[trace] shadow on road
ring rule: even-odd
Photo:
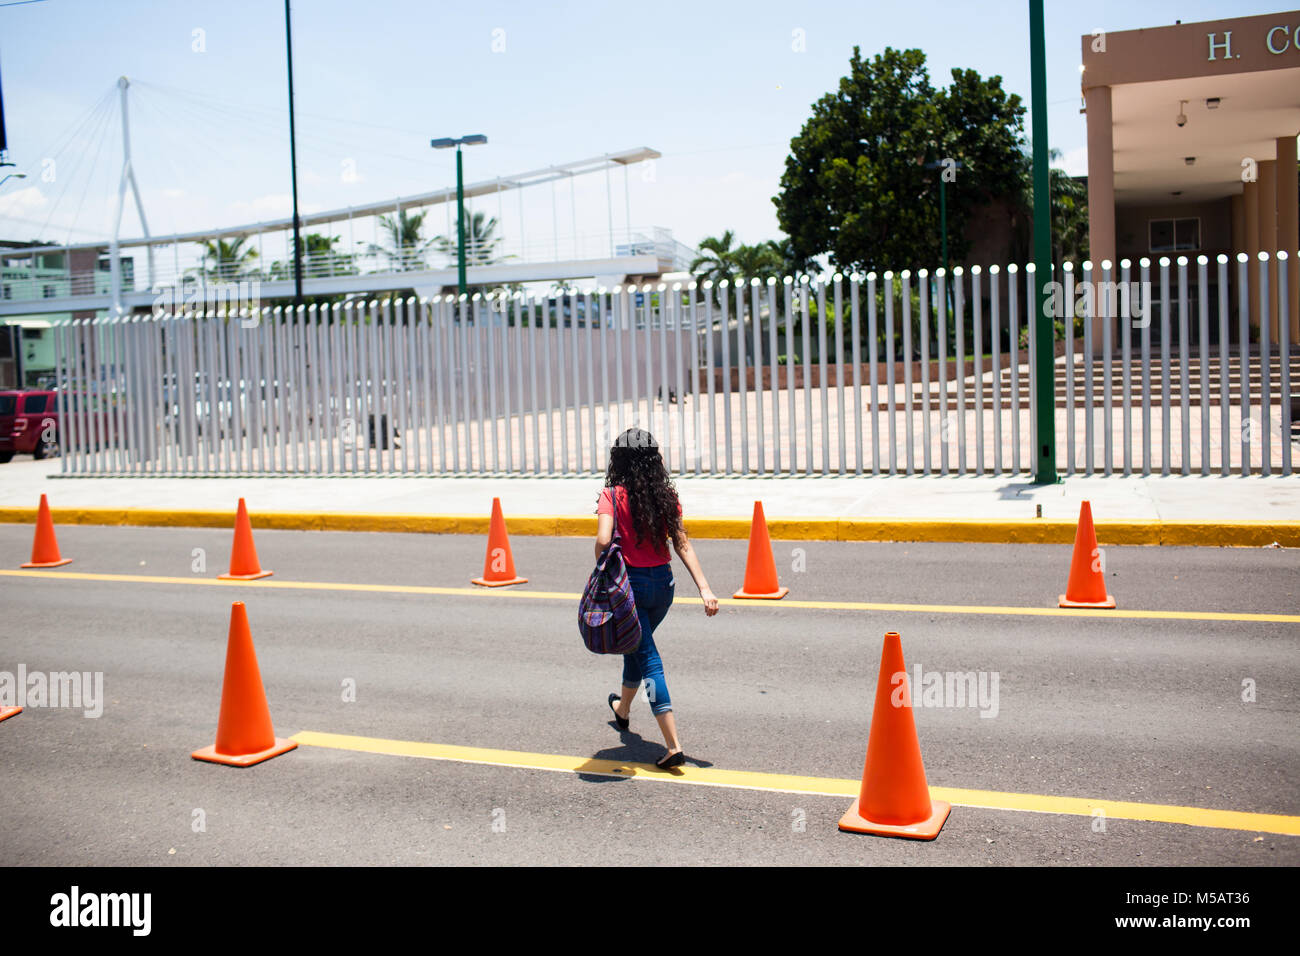
[[[616,782],[621,779],[630,779],[631,773],[624,776],[619,773],[620,766],[630,769],[631,764],[637,764],[641,770],[648,769],[652,773],[674,774],[674,771],[661,771],[654,767],[654,763],[665,755],[667,749],[660,743],[647,741],[637,733],[630,731],[620,731],[621,745],[600,750],[590,758],[589,762],[578,767],[577,776],[582,780],[598,783]],[[712,762],[692,758],[687,754],[686,764],[701,767],[712,767]],[[618,727],[611,719],[609,726]]]

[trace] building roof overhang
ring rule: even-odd
[[[1116,203],[1198,202],[1239,194],[1258,163],[1276,159],[1277,139],[1300,134],[1300,13],[1294,12],[1111,33],[1083,38],[1083,91],[1099,86],[1110,86]],[[1180,127],[1180,113],[1187,118]]]

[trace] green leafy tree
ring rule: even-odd
[[[1020,194],[1024,109],[1018,96],[1003,91],[1000,77],[982,78],[973,70],[953,70],[951,86],[937,91],[931,83],[923,51],[887,49],[867,61],[855,46],[848,75],[842,78],[837,92],[826,94],[813,105],[812,116],[792,143],[779,195],[773,198],[782,230],[790,237],[792,253],[805,261],[824,254],[841,270],[897,269],[937,263],[940,255],[939,184],[945,168],[927,168],[927,164],[955,161],[946,184],[950,257],[959,262],[968,250],[964,229],[972,211],[988,202]]]
[[[809,272],[813,264],[808,258],[800,256],[795,252],[793,244],[789,237],[782,240],[769,240],[768,244],[781,260],[781,264],[778,277],[795,276]]]
[[[1023,193],[1024,184],[1030,180],[1030,168],[1024,165],[1025,147],[1023,120],[1025,110],[1019,97],[1003,90],[1000,76],[984,79],[974,70],[952,69],[950,86],[938,94],[938,107],[943,133],[934,137],[928,163],[954,159],[961,165],[949,174],[953,180],[946,184],[950,259],[962,262],[970,248],[968,225],[973,212],[994,204],[1013,205]],[[928,194],[936,228],[940,226],[938,178],[945,173],[942,166],[929,170]]]

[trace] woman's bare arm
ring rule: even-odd
[[[674,546],[678,556],[686,567],[698,589],[703,602],[706,615],[711,616],[716,615],[718,608],[718,600],[711,590],[702,570],[698,557],[684,531],[681,536],[681,544]]]
[[[598,519],[598,529],[595,544],[595,557],[598,562],[600,557],[612,539],[614,518],[612,514],[599,514]]]

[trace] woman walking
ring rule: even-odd
[[[718,601],[711,590],[681,523],[681,506],[654,438],[644,430],[632,428],[619,435],[610,451],[605,483],[597,504],[598,530],[595,546],[597,561],[612,539],[616,512],[621,546],[641,628],[641,642],[635,651],[624,656],[621,694],[609,694],[608,702],[620,731],[630,728],[630,707],[638,688],[644,685],[669,753],[656,764],[665,770],[685,762],[654,633],[673,602],[674,582],[667,544],[669,540],[693,579],[708,617],[717,614]]]

